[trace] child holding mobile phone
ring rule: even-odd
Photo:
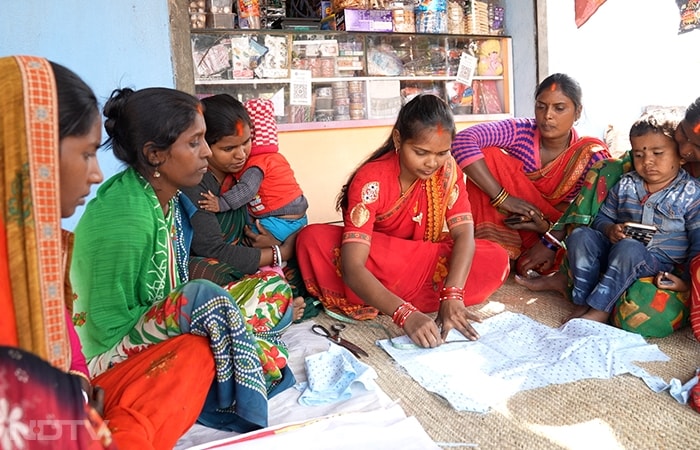
[[[616,301],[640,277],[654,276],[657,286],[676,291],[688,290],[686,281],[668,273],[677,265],[685,264],[700,251],[700,183],[680,167],[684,162],[673,136],[678,122],[660,110],[644,114],[630,129],[631,154],[634,170],[623,175],[610,191],[590,227],[576,227],[567,238],[567,256],[573,280],[572,300],[577,306],[567,319],[582,318],[607,323]],[[627,222],[653,226],[657,230],[648,241],[631,238]]]

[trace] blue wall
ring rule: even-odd
[[[16,54],[29,54],[42,56],[64,65],[79,74],[94,90],[102,105],[114,88],[121,87],[142,88],[152,86],[174,87],[174,80],[170,46],[168,5],[166,0],[93,0],[89,1],[69,0],[23,0],[3,3],[0,19],[0,56]],[[107,150],[100,153],[100,163],[106,178],[120,170],[121,166]],[[73,229],[82,211],[81,207],[72,218],[64,220],[64,228]]]

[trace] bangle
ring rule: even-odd
[[[279,265],[281,268],[283,261],[281,251],[281,249],[279,245],[274,245],[274,248],[276,255],[278,263],[278,267]]]
[[[272,254],[273,260],[271,265],[274,267],[280,267],[282,262],[281,251],[278,245],[274,245],[270,248],[272,249]]]
[[[549,241],[551,243],[560,248],[566,249],[566,246],[564,242],[559,240],[553,235],[552,235],[550,231],[547,231],[544,235],[543,237]]]
[[[402,329],[408,317],[413,313],[417,311],[416,307],[411,304],[407,302],[403,302],[402,304],[398,306],[394,313],[392,315],[392,321]]]
[[[555,252],[558,251],[559,247],[550,242],[543,236],[540,239],[541,243],[547,248]]]
[[[508,192],[503,187],[496,196],[490,200],[490,204],[495,208],[498,208],[509,196]]]
[[[440,291],[440,295],[439,299],[440,303],[447,300],[458,300],[463,302],[464,290],[463,288],[453,287],[443,287]]]

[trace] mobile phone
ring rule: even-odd
[[[671,279],[667,278],[666,273],[664,273],[659,280],[658,284],[661,286],[668,286],[673,284],[673,282]]]
[[[508,225],[512,225],[530,222],[532,222],[532,218],[528,216],[518,214],[514,214],[504,219],[504,223]]]
[[[633,222],[626,222],[623,224],[624,228],[623,231],[626,236],[637,240],[646,244],[650,242],[653,236],[657,229],[654,225],[651,225]]]

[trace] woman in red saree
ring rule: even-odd
[[[475,237],[497,242],[506,249],[513,260],[518,260],[518,273],[523,274],[529,269],[540,270],[539,266],[531,265],[528,252],[552,243],[542,240],[542,236],[559,217],[580,190],[589,169],[595,162],[611,157],[606,144],[595,138],[579,136],[573,126],[582,112],[581,89],[577,82],[567,75],[558,73],[548,77],[539,84],[535,96],[535,118],[518,118],[472,126],[457,134],[452,149],[453,155],[468,178],[467,186],[475,223]],[[512,225],[505,224],[503,220],[512,215],[525,217],[526,222]]]
[[[501,286],[510,271],[506,252],[494,243],[474,239],[471,213],[462,175],[449,151],[456,128],[449,108],[443,101],[433,95],[419,95],[403,107],[387,141],[355,171],[339,196],[338,207],[343,211],[344,227],[316,223],[303,228],[297,239],[297,256],[304,281],[310,293],[318,297],[327,309],[357,319],[371,319],[381,312],[391,316],[415,343],[425,347],[434,347],[441,343],[450,329],[454,328],[473,340],[478,336],[467,320],[474,318],[464,306],[480,303]],[[433,320],[423,313],[436,312],[437,319]]]

